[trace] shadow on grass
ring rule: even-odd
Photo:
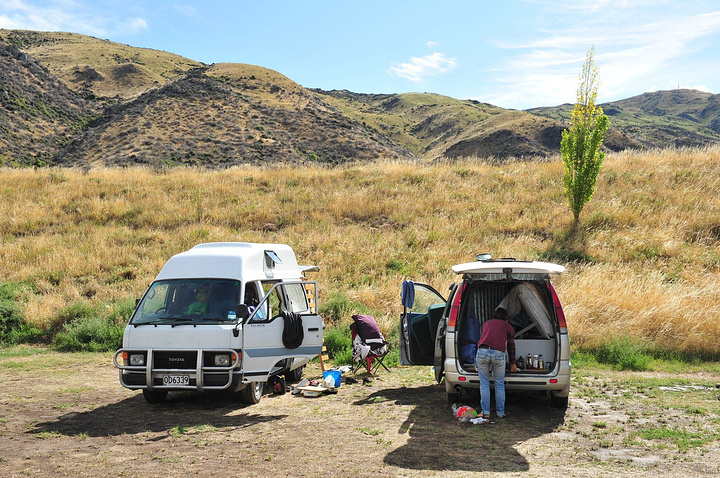
[[[551,432],[564,422],[564,412],[551,408],[543,394],[507,392],[506,410],[508,417],[502,420],[492,417],[492,423],[480,425],[459,422],[453,415],[451,407],[446,401],[442,388],[436,385],[426,387],[385,389],[354,403],[358,406],[385,401],[398,405],[414,407],[397,432],[410,436],[407,443],[387,454],[384,460],[388,465],[415,470],[520,472],[529,470],[529,464],[525,457],[516,451],[515,447],[520,443]],[[479,409],[476,396],[462,403]]]
[[[261,423],[281,420],[288,415],[278,415],[270,417],[246,412],[236,413],[250,406],[241,404],[228,393],[207,393],[203,394],[191,393],[171,393],[164,403],[150,405],[146,403],[141,393],[127,399],[85,412],[77,412],[69,413],[50,421],[37,423],[27,432],[32,434],[47,433],[57,433],[68,436],[85,435],[92,437],[102,437],[149,432],[167,432],[169,437],[171,430],[202,426],[247,428]]]
[[[568,229],[559,233],[550,248],[540,254],[540,259],[546,261],[565,262],[563,263],[574,262],[580,262],[593,263],[596,259],[587,254],[587,232],[584,226],[578,223],[573,223]]]

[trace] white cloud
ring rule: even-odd
[[[26,0],[0,0],[0,9],[3,13],[0,17],[0,28],[37,30],[42,31],[65,31],[85,34],[100,37],[125,34],[130,34],[148,30],[149,26],[147,20],[141,17],[117,18],[113,13],[103,10],[95,10],[93,3],[84,4],[73,0],[56,0],[48,1]],[[96,7],[101,8],[101,4]]]
[[[192,18],[198,15],[196,8],[191,5],[187,4],[173,4],[173,9],[182,15]]]
[[[583,24],[582,28],[563,28],[559,34],[554,31],[537,31],[537,38],[520,42],[495,42],[496,47],[516,52],[491,71],[499,88],[492,88],[498,94],[482,97],[483,101],[513,107],[524,107],[552,105],[574,101],[578,76],[588,47],[596,46],[595,61],[600,71],[599,101],[609,101],[648,91],[645,86],[668,83],[671,75],[692,70],[690,58],[694,52],[706,47],[704,38],[720,33],[720,12],[679,15],[668,14],[663,18],[645,19],[636,15],[623,16],[603,11],[604,7],[595,12],[595,21],[583,23],[573,16],[567,23]],[[696,74],[700,71],[707,73],[712,65],[693,65]],[[594,8],[604,2],[585,2],[586,8]],[[686,83],[704,81],[687,73],[691,77]]]
[[[436,52],[422,57],[412,57],[408,62],[395,66],[391,66],[388,73],[404,78],[414,82],[419,82],[430,76],[434,76],[440,74],[445,73],[453,69],[457,65],[456,58],[446,58],[444,53]]]
[[[131,18],[126,20],[124,29],[128,32],[135,32],[149,30],[149,26],[146,20],[138,17],[139,18]]]
[[[434,41],[427,41],[427,45],[429,48],[433,48],[439,45],[440,44]]]

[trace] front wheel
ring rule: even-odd
[[[263,394],[264,388],[264,382],[251,382],[238,392],[241,403],[252,404],[257,404],[261,399]]]
[[[147,403],[151,403],[153,404],[158,403],[162,403],[166,399],[168,392],[167,390],[154,390],[142,389],[143,395]]]

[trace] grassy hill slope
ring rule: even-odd
[[[151,88],[162,85],[181,76],[192,68],[199,67],[201,63],[170,53],[157,50],[134,47],[75,33],[55,32],[42,32],[0,29],[0,39],[20,49],[35,58],[70,88],[77,92],[102,98],[130,99],[135,97]]]
[[[5,168],[0,173],[0,251],[5,280],[20,283],[24,292],[17,298],[25,317],[44,328],[56,327],[89,306],[111,305],[138,297],[170,256],[205,241],[277,242],[291,244],[301,262],[319,265],[320,306],[329,324],[348,324],[352,313],[364,309],[376,316],[386,334],[394,335],[400,310],[399,296],[402,280],[410,278],[445,291],[454,279],[450,266],[473,259],[478,252],[491,252],[497,257],[559,261],[569,268],[556,282],[574,344],[590,345],[627,337],[647,347],[680,352],[720,353],[720,195],[720,149],[611,153],[606,158],[593,199],[582,213],[580,232],[571,234],[572,215],[563,195],[561,162],[517,162],[495,166],[461,159],[453,164],[419,165],[415,162],[372,163],[333,169],[310,165],[267,168],[250,166],[222,171],[207,171],[185,168],[159,172],[146,168],[21,170]]]
[[[355,120],[360,121],[408,148],[417,155],[427,159],[468,157],[491,158],[501,161],[510,157],[521,158],[549,157],[558,153],[562,130],[566,127],[562,117],[552,118],[534,115],[524,111],[510,110],[471,100],[459,100],[435,94],[416,93],[389,95],[358,94],[345,91],[328,91],[314,90],[328,97],[327,101]],[[611,130],[604,147],[616,151],[641,146],[617,130]]]
[[[0,73],[0,86],[7,94],[0,103],[0,165],[70,165],[82,167],[140,164],[159,166],[192,165],[222,167],[248,163],[320,161],[327,164],[416,157],[427,160],[442,158],[480,158],[500,162],[510,158],[546,158],[556,155],[572,105],[522,111],[508,110],[480,102],[419,93],[391,95],[358,94],[345,91],[308,90],[279,73],[257,66],[234,64],[205,65],[170,53],[125,45],[73,33],[0,30],[0,43],[6,51]],[[717,96],[688,91],[653,93],[605,105],[612,122],[604,146],[609,151],[670,146],[715,144],[720,141],[720,102]],[[38,90],[44,94],[39,107]]]
[[[324,103],[314,94],[274,71],[250,65],[232,64],[220,64],[196,69],[165,86],[147,91],[138,98],[110,109],[98,123],[60,152],[57,163],[78,166],[103,166],[141,164],[157,166],[196,165],[220,167],[253,162],[305,162],[340,163],[350,161],[366,161],[380,158],[395,159],[411,156],[408,152],[375,132],[349,119]]]
[[[0,44],[0,164],[21,164],[41,166],[50,163],[57,151],[83,130],[88,121],[101,110],[97,106],[81,97],[71,90],[34,59],[13,46]]]

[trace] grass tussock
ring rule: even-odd
[[[442,292],[455,278],[449,267],[472,259],[479,252],[492,252],[495,256],[554,260],[568,264],[568,271],[556,282],[575,344],[596,347],[609,337],[628,337],[655,348],[687,353],[720,354],[720,291],[720,148],[699,149],[612,153],[606,158],[593,199],[584,210],[579,228],[572,230],[572,215],[563,196],[561,162],[516,162],[498,166],[475,161],[429,164],[399,162],[356,165],[333,169],[309,166],[246,167],[220,171],[127,169],[0,170],[0,261],[3,280],[28,288],[13,302],[29,325],[44,330],[59,330],[71,321],[66,312],[79,304],[106,310],[140,295],[170,256],[203,241],[281,242],[293,246],[301,262],[320,265],[321,305],[331,325],[348,323],[353,312],[373,313],[386,335],[396,334],[401,281],[408,278],[432,284]],[[132,307],[124,307],[115,320],[126,321]]]

